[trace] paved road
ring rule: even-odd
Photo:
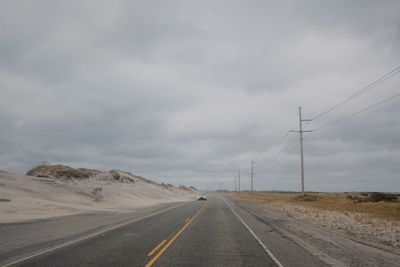
[[[12,266],[172,266],[325,266],[325,264],[282,235],[274,235],[272,240],[264,241],[270,237],[271,232],[263,226],[257,225],[257,221],[249,214],[221,195],[211,195],[208,201],[194,201],[176,207],[168,206],[166,212],[158,211],[147,218],[139,218],[135,221],[108,231],[95,235],[91,232],[93,236],[71,244],[57,248],[55,243],[49,244],[55,249],[13,264]],[[3,258],[0,262],[4,264],[8,260]]]
[[[98,233],[100,231],[104,231],[111,228],[137,220],[149,215],[167,211],[184,203],[166,203],[149,207],[136,209],[120,213],[118,212],[99,212],[79,214],[19,223],[4,223],[0,224],[0,265],[31,254],[38,251],[85,236]]]

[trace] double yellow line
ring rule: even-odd
[[[161,248],[161,246],[162,248],[146,265],[146,267],[151,267],[158,259],[168,248],[182,233],[194,220],[201,212],[203,210],[204,210],[207,204],[206,204],[201,208],[199,209],[195,215],[191,217],[179,231],[167,242],[167,240],[164,240],[157,245],[147,256],[150,257],[157,251]],[[162,247],[164,244],[166,243],[167,244],[163,247]]]

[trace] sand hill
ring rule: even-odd
[[[32,169],[25,175],[21,175],[0,171],[0,223],[22,221],[89,212],[104,211],[116,211],[120,212],[131,211],[136,208],[148,206],[161,203],[186,201],[193,200],[197,194],[195,188],[183,186],[175,187],[171,185],[159,184],[148,179],[130,173],[117,170],[105,171],[86,169],[76,169],[61,165],[41,165]]]

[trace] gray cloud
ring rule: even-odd
[[[23,173],[36,162],[45,161],[104,169],[118,168],[177,184],[191,184],[201,187],[233,187],[233,177],[240,167],[243,174],[243,188],[249,188],[250,160],[256,161],[256,184],[259,189],[299,190],[298,144],[294,141],[282,152],[273,148],[287,131],[297,126],[297,106],[303,105],[305,117],[311,117],[339,102],[398,65],[400,41],[399,1],[337,1],[326,3],[311,1],[246,2],[238,1],[94,1],[67,2],[63,1],[13,1],[0,3],[0,124],[2,128],[0,135],[0,168]],[[333,191],[368,190],[400,191],[398,161],[400,152],[398,99],[386,104],[336,125],[308,135],[306,139],[306,185],[308,189]],[[312,129],[350,114],[398,92],[399,80],[397,76],[373,90],[308,125]]]

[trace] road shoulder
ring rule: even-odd
[[[240,200],[234,199],[228,195],[224,195],[225,199],[230,203],[232,207],[238,214],[249,226],[258,237],[279,261],[284,266],[296,266],[300,267],[315,266],[330,266],[328,264],[308,251],[285,235],[278,231],[272,226],[259,219],[261,218],[257,216],[255,212],[242,204]]]
[[[278,258],[285,257],[283,250],[287,246],[293,246],[294,250],[290,249],[290,254],[289,261],[284,266],[300,266],[298,262],[294,262],[290,259],[293,253],[303,251],[324,263],[328,265],[339,266],[397,266],[400,261],[400,256],[388,251],[361,243],[317,227],[306,224],[291,218],[282,212],[254,203],[252,203],[229,196],[229,200],[234,204],[240,214],[260,233],[260,237],[264,238],[265,242],[271,246],[271,249]],[[286,238],[287,241],[282,244],[278,242],[272,242],[267,240],[279,240],[278,236]]]

